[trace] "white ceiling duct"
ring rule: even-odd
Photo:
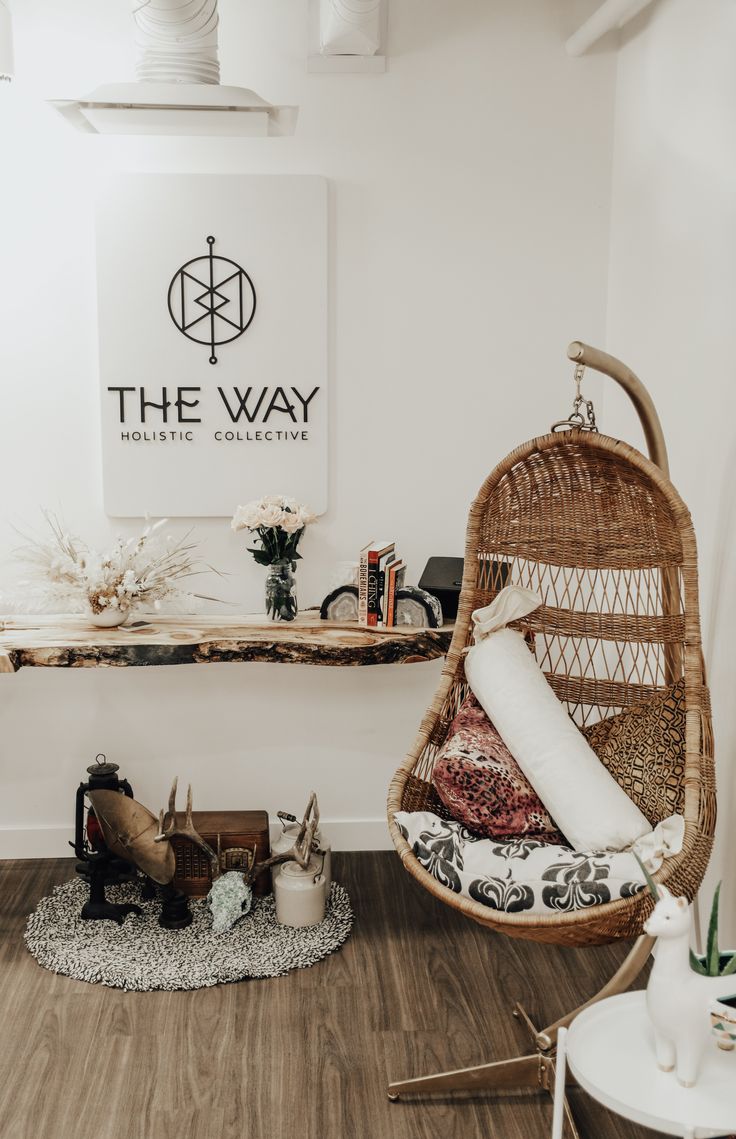
[[[327,74],[367,73],[378,74],[386,71],[386,48],[388,25],[388,0],[307,0],[308,28],[307,72]]]
[[[0,80],[8,81],[12,79],[14,72],[13,43],[11,15],[4,1],[0,0]]]
[[[650,0],[605,0],[602,4],[568,40],[565,48],[570,56],[581,56],[604,35],[616,28],[621,28],[652,2]]]
[[[219,83],[220,74],[218,50],[218,0],[139,0],[136,8],[134,0],[134,15],[138,53],[136,72],[139,81],[148,82]]]
[[[298,107],[271,105],[251,90],[219,84],[217,0],[132,0],[137,55],[136,70],[138,82],[102,85],[78,100],[55,100],[51,103],[77,129],[94,133],[259,136],[294,134]]]
[[[379,50],[381,42],[381,0],[321,0],[320,21],[320,44],[322,53],[326,55],[344,55],[373,56]]]

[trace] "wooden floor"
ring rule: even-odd
[[[248,982],[189,993],[128,993],[73,981],[44,972],[26,952],[22,936],[26,916],[40,897],[71,874],[71,860],[0,862],[0,1028],[0,1139],[427,1139],[546,1139],[551,1129],[549,1100],[529,1094],[503,1097],[458,1095],[389,1104],[385,1094],[386,1080],[468,1065],[529,1050],[524,1035],[507,1010],[519,998],[540,1022],[549,1021],[593,992],[616,966],[627,946],[572,951],[512,941],[490,933],[437,903],[402,871],[398,858],[388,852],[335,855],[335,875],[349,890],[356,916],[353,935],[343,950],[316,966],[281,979]],[[643,1139],[654,1134],[613,1117],[577,1089],[571,1095],[583,1139]]]

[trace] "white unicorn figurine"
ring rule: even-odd
[[[678,1082],[685,1087],[694,1086],[702,1053],[710,1034],[708,1007],[712,1000],[724,992],[723,978],[702,976],[692,970],[689,961],[691,920],[687,899],[682,897],[675,898],[663,885],[657,885],[658,900],[652,913],[643,926],[645,933],[658,939],[646,995],[648,1013],[654,1028],[656,1059],[661,1071],[676,1071]]]

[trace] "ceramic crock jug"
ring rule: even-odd
[[[297,863],[291,862],[284,864],[274,882],[274,891],[277,920],[280,924],[294,928],[318,925],[325,917],[325,880],[321,873],[318,858],[313,858],[306,869],[302,869]]]

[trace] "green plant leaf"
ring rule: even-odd
[[[249,552],[253,555],[254,559],[258,564],[266,566],[270,565],[272,560],[268,552],[269,551],[249,548]]]
[[[708,975],[713,976],[719,976],[720,957],[718,943],[719,898],[721,885],[719,881],[714,893],[708,929],[706,948],[706,963]]]
[[[732,975],[736,973],[736,952],[731,957],[729,961],[723,969],[720,974],[720,976],[727,976]]]
[[[694,953],[691,948],[689,952],[690,962],[690,966],[693,971],[703,976],[707,976],[708,972],[706,967],[703,963]]]
[[[655,902],[659,901],[659,896],[656,885],[648,869],[636,853],[634,855],[645,877],[646,882],[653,897]]]

